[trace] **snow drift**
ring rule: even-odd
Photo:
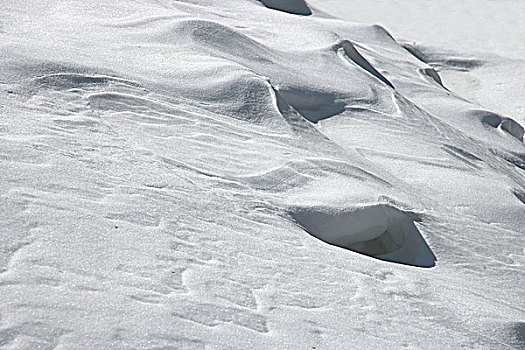
[[[176,349],[303,348],[523,348],[523,311],[525,154],[522,125],[515,114],[486,108],[454,91],[448,78],[490,66],[485,55],[435,50],[413,43],[409,51],[381,26],[347,22],[319,12],[304,1],[209,0],[155,1],[41,1],[5,3],[0,13],[0,222],[0,347],[17,349],[140,348]],[[514,69],[523,61],[505,62]]]

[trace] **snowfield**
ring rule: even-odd
[[[0,9],[0,349],[522,349],[525,345],[525,143],[525,51],[522,1],[428,1],[429,7],[406,0],[396,4],[334,0],[220,0],[68,0],[52,1],[7,2]]]

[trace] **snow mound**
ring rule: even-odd
[[[312,13],[310,9],[304,0],[289,0],[285,1],[279,0],[260,0],[260,2],[264,4],[268,8],[285,12],[293,14],[302,15],[311,15]]]
[[[269,63],[268,57],[272,57],[275,54],[269,48],[255,40],[226,25],[211,21],[191,19],[189,20],[182,20],[171,23],[157,35],[156,41],[168,44],[187,45],[197,46],[201,50],[208,54],[215,56],[219,56],[236,61],[236,57],[242,58],[243,60]]]
[[[302,208],[292,212],[292,217],[308,232],[312,235],[327,243],[347,249],[382,260],[420,267],[433,267],[437,259],[414,224],[415,218],[410,214],[388,205],[378,204],[352,210],[337,211],[326,208]]]
[[[306,5],[316,0],[249,0],[117,1],[7,1],[0,12],[2,60],[0,64],[0,222],[0,348],[110,349],[115,348],[305,349],[374,348],[479,348],[524,347],[522,299],[524,263],[525,143],[518,141],[521,129],[503,116],[521,122],[521,115],[471,102],[450,81],[451,74],[471,74],[493,67],[485,58],[465,52],[450,53],[427,49],[428,41],[414,46],[418,60],[380,26],[346,22],[323,15]],[[519,102],[522,89],[482,83],[496,100],[507,93]],[[501,79],[524,71],[510,62]]]

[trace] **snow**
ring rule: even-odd
[[[314,236],[328,243],[383,260],[421,267],[434,267],[436,258],[414,225],[414,220],[409,213],[405,213],[391,206],[383,205],[375,205],[342,212],[327,210],[323,208],[299,208],[297,212],[292,214],[293,218]]]
[[[522,18],[525,11],[525,2],[517,0],[466,0],[459,2],[451,0],[431,1],[422,1],[398,0],[393,4],[383,0],[359,1],[321,0],[310,0],[311,4],[318,9],[349,21],[383,25],[402,43],[419,47],[422,51],[418,57],[438,69],[441,76],[446,82],[446,86],[463,97],[490,110],[511,116],[525,125],[525,108],[523,102],[525,98],[525,66],[524,62],[525,48],[523,37],[525,37],[525,23]]]
[[[524,348],[524,254],[525,212],[524,79],[522,1],[426,2],[429,6],[404,0],[393,6],[383,1],[306,1],[206,0],[37,1],[8,3],[0,11],[0,209],[0,348],[11,349],[200,349],[387,349]]]

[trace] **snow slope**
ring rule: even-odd
[[[443,57],[421,45],[401,45],[382,27],[336,19],[302,1],[242,0],[46,1],[8,3],[0,11],[0,160],[0,216],[3,222],[0,245],[0,348],[11,349],[233,349],[366,349],[523,348],[524,342],[525,149],[522,126],[510,116],[496,113],[451,91],[431,64]]]
[[[416,46],[427,62],[438,70],[447,87],[461,96],[492,111],[511,116],[525,125],[525,34],[525,2],[520,0],[464,0],[460,2],[452,0],[422,1],[398,0],[394,1],[372,0],[368,1],[313,0],[309,1],[322,11],[350,21],[366,23],[375,23],[385,26],[401,42]]]

